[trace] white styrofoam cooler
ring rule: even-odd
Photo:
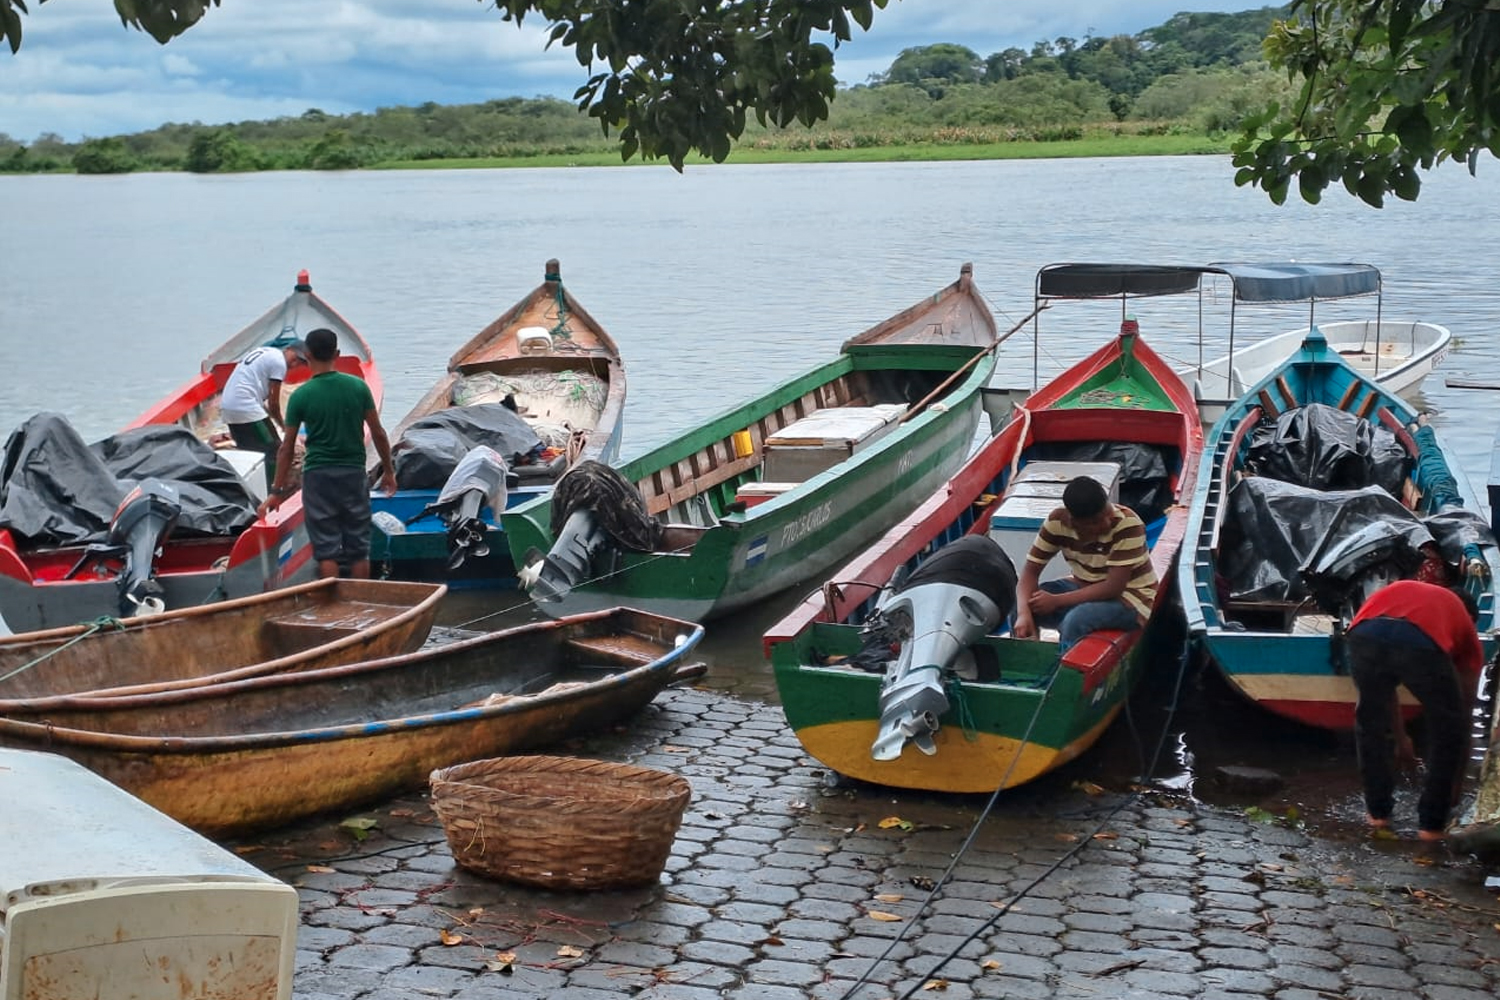
[[[905,404],[879,404],[866,407],[837,407],[817,410],[765,438],[763,474],[764,480],[780,482],[802,482],[815,476],[878,441],[898,425],[906,410]]]
[[[198,1000],[228,996],[243,1000],[289,1000],[299,913],[296,891],[72,761],[47,752],[0,750],[0,904],[0,1000],[66,1000],[107,997],[113,1000]]]
[[[1118,500],[1120,465],[1112,462],[1033,461],[1022,467],[1008,486],[991,520],[990,535],[1009,556],[1019,574],[1037,532],[1051,512],[1062,504],[1062,494],[1067,484],[1077,476],[1090,476],[1103,485],[1112,502]],[[1043,569],[1038,581],[1043,582],[1070,575],[1071,571],[1063,558],[1055,557]]]

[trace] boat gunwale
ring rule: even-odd
[[[186,756],[265,750],[294,745],[325,743],[435,727],[448,722],[479,721],[590,697],[617,688],[631,688],[649,676],[692,670],[684,661],[703,637],[704,626],[626,608],[614,608],[547,621],[530,623],[408,653],[310,671],[246,678],[208,687],[167,692],[158,697],[134,695],[82,700],[66,707],[81,711],[128,712],[135,708],[214,700],[228,701],[239,691],[282,686],[295,687],[353,677],[364,681],[383,672],[410,668],[440,657],[505,643],[520,635],[546,631],[566,633],[581,626],[617,619],[626,621],[639,617],[681,625],[684,631],[669,644],[661,643],[662,654],[647,662],[629,666],[573,688],[510,698],[497,704],[471,706],[380,720],[302,729],[205,736],[140,735],[61,726],[0,715],[0,743],[51,746],[60,744],[119,753]]]

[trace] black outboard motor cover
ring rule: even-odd
[[[89,545],[80,559],[66,576],[72,578],[89,565],[116,562],[121,564],[116,578],[119,592],[118,608],[120,617],[157,613],[165,609],[162,588],[156,577],[156,561],[166,540],[176,525],[182,510],[176,489],[164,481],[148,479],[129,492],[121,502],[109,526],[105,542]]]

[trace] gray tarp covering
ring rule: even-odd
[[[32,417],[13,432],[6,443],[0,471],[0,524],[31,546],[66,545],[103,541],[118,502],[143,478],[166,480],[178,490],[183,510],[173,534],[177,537],[234,535],[256,520],[255,501],[231,466],[187,430],[175,425],[143,427],[86,446],[64,415],[44,412]]]

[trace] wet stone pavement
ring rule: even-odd
[[[238,854],[299,888],[302,915],[294,988],[296,1000],[603,998],[786,1000],[794,998],[1210,998],[1491,1000],[1500,993],[1500,900],[1484,890],[1482,868],[1408,842],[1333,842],[1162,792],[1109,789],[1054,775],[1003,795],[969,840],[988,798],[927,795],[835,783],[803,752],[776,707],[713,691],[670,690],[618,731],[569,745],[560,751],[669,769],[690,779],[694,795],[660,882],[646,889],[605,892],[551,892],[493,881],[456,868],[425,795],[418,792],[354,816],[374,822],[367,832],[349,817],[283,830],[235,846]]]

